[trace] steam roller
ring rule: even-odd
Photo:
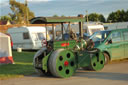
[[[44,24],[44,25],[46,29],[46,36],[47,36],[47,30],[48,32],[47,26],[52,26],[52,38],[51,40],[47,40],[47,37],[46,38],[47,44],[46,46],[41,48],[35,55],[33,59],[33,64],[36,71],[39,75],[44,75],[46,76],[51,75],[56,77],[65,78],[70,77],[75,74],[76,70],[80,68],[83,68],[84,71],[86,69],[96,71],[100,70],[104,67],[105,59],[103,54],[102,51],[96,48],[95,49],[94,43],[90,38],[86,39],[84,39],[83,34],[83,23],[85,20],[85,18],[81,15],[77,16],[79,17],[36,17],[31,20],[31,24]],[[55,29],[56,23],[57,25],[60,24],[61,26],[61,36],[58,38],[57,38]],[[74,30],[73,32],[73,28],[70,27],[71,23],[75,23],[73,22],[78,23],[78,27],[79,33],[77,36]],[[66,30],[65,23],[67,27],[68,26]],[[66,32],[68,33],[63,33]],[[66,34],[66,38],[65,36]]]
[[[41,49],[41,50],[37,52],[37,55],[36,53],[33,63],[34,61],[34,65],[36,72],[40,75],[44,75],[46,76],[51,75],[56,77],[65,78],[72,76],[74,73],[75,75],[75,73],[77,69],[82,67],[84,69],[82,70],[87,70],[87,69],[91,71],[91,70],[96,71],[100,70],[104,67],[105,59],[103,53],[100,52],[100,50],[96,49],[89,51],[85,51],[73,52],[72,50],[62,49],[58,49],[53,51],[48,54],[47,50],[43,49]]]

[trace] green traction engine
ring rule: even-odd
[[[105,59],[103,53],[98,49],[94,48],[93,43],[91,40],[84,40],[83,35],[83,25],[84,19],[81,14],[77,17],[37,17],[32,19],[31,22],[33,24],[45,24],[46,28],[46,30],[47,31],[48,31],[47,27],[49,24],[52,25],[52,40],[48,41],[46,47],[41,48],[35,55],[33,61],[34,67],[37,73],[38,73],[41,75],[52,75],[56,77],[59,77],[64,78],[72,76],[76,71],[78,68],[82,68],[84,70],[86,69],[95,71],[100,70],[104,67]],[[61,26],[61,39],[57,39],[55,34],[55,26],[57,25],[60,24]],[[74,31],[73,33],[73,29],[70,25],[75,22],[76,23],[79,25],[78,31],[79,29],[79,35],[78,37]],[[64,33],[65,35],[64,31],[66,32],[67,30],[69,38],[65,40]],[[69,28],[65,29],[65,24],[69,24],[66,26]],[[47,32],[46,33],[47,36]]]

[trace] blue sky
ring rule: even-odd
[[[35,16],[54,16],[52,15],[56,14],[60,16],[62,15],[69,16],[77,16],[79,14],[84,14],[84,15],[86,14],[85,11],[88,10],[88,13],[94,13],[94,12],[103,14],[106,18],[108,15],[108,14],[119,9],[121,10],[122,9],[127,10],[128,8],[128,0],[28,0],[28,5],[31,11],[33,11],[35,14]],[[0,0],[0,16],[7,15],[8,15],[9,12],[11,12],[9,4],[9,0]],[[15,0],[18,1],[22,3],[26,0]]]

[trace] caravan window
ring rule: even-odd
[[[39,40],[41,40],[45,39],[45,37],[43,33],[37,33],[38,35]]]
[[[27,32],[23,33],[23,39],[29,39],[29,34],[30,33]]]
[[[101,31],[101,29],[91,29],[92,35],[94,32]]]

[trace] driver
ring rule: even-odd
[[[70,38],[76,40],[77,40],[77,36],[75,32],[71,29],[70,32]]]
[[[95,45],[92,39],[89,39],[89,41],[87,41],[87,45],[86,49],[89,50],[90,50],[95,47],[93,46]]]

